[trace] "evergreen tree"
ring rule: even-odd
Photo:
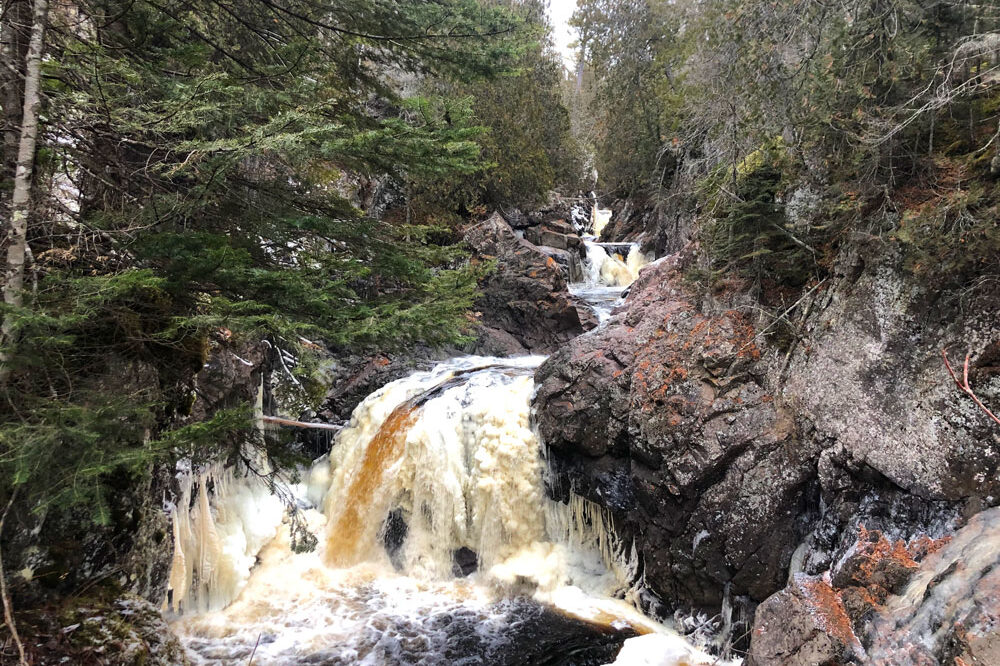
[[[50,14],[42,71],[44,104],[34,167],[25,175],[35,184],[24,234],[28,256],[23,287],[10,279],[4,315],[4,399],[0,414],[0,463],[4,496],[19,488],[25,505],[41,510],[83,502],[100,523],[112,520],[107,489],[127,487],[131,478],[147,474],[150,462],[188,455],[207,459],[238,450],[251,424],[245,406],[219,412],[206,423],[191,420],[191,379],[204,363],[212,334],[230,330],[235,340],[265,339],[298,356],[307,355],[314,339],[339,347],[447,342],[461,339],[476,280],[449,231],[437,232],[418,220],[397,224],[366,217],[335,184],[343,174],[401,173],[410,178],[438,178],[479,170],[479,130],[459,104],[405,98],[400,92],[412,77],[439,76],[469,82],[506,72],[524,40],[523,22],[506,10],[466,0],[352,0],[348,2],[245,0],[82,0]],[[14,71],[25,71],[17,47],[3,51]],[[8,107],[4,100],[4,119],[31,127]],[[14,14],[4,14],[4,35],[15,31]]]
[[[426,210],[453,214],[483,206],[518,207],[528,209],[543,203],[551,190],[560,189],[571,194],[580,187],[583,165],[582,152],[571,131],[569,113],[560,94],[564,71],[552,44],[545,4],[538,0],[498,3],[509,6],[523,22],[530,40],[518,53],[511,70],[500,76],[471,82],[435,81],[432,87],[433,93],[468,102],[474,122],[486,130],[477,138],[484,164],[480,171],[461,179],[420,179],[411,188],[416,204]]]

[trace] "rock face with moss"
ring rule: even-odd
[[[41,664],[63,663],[126,666],[186,666],[188,662],[183,648],[162,617],[157,606],[140,597],[125,594],[114,598],[94,597],[70,598],[57,608],[44,609],[26,616],[19,626],[25,641],[26,654],[30,663]]]
[[[557,495],[576,493],[611,510],[642,555],[646,582],[658,595],[681,604],[712,606],[720,604],[726,589],[761,600],[784,584],[787,564],[806,527],[803,517],[813,494],[812,474],[817,447],[800,437],[794,417],[766,390],[754,329],[736,311],[703,312],[683,283],[683,259],[674,256],[649,266],[633,286],[626,304],[615,313],[607,326],[573,341],[538,369],[535,405],[540,432],[549,449]]]
[[[872,241],[851,243],[840,253],[826,281],[802,290],[800,306],[783,320],[751,326],[747,318],[724,304],[746,301],[739,293],[695,294],[684,279],[689,260],[682,252],[648,266],[608,325],[575,340],[537,370],[536,418],[553,465],[552,493],[560,498],[573,491],[609,509],[624,543],[636,542],[644,583],[666,603],[718,609],[727,591],[760,606],[753,663],[842,663],[864,653],[871,639],[850,637],[832,622],[817,625],[809,610],[833,594],[844,608],[825,608],[830,618],[849,618],[852,632],[883,603],[889,604],[922,559],[914,554],[861,567],[856,553],[890,544],[942,539],[961,527],[967,517],[1000,502],[997,471],[1000,449],[997,426],[950,379],[940,353],[947,347],[961,377],[965,348],[974,350],[969,366],[970,382],[987,405],[1000,403],[998,292],[993,288],[941,292],[903,269],[903,258]],[[960,589],[949,603],[960,604],[969,594]],[[881,535],[865,547],[867,537]]]

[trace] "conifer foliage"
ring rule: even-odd
[[[508,10],[467,0],[81,0],[55,4],[41,19],[46,30],[42,49],[38,136],[24,181],[31,186],[25,226],[26,258],[4,310],[0,420],[0,495],[19,487],[24,504],[37,510],[82,503],[99,523],[112,520],[106,488],[148,472],[150,461],[186,455],[215,456],[221,446],[241,439],[250,423],[246,407],[220,411],[206,422],[184,421],[193,401],[189,382],[205,361],[211,335],[270,342],[295,354],[307,353],[310,339],[344,347],[460,340],[476,281],[448,231],[434,230],[418,218],[398,224],[367,218],[337,184],[352,175],[391,173],[413,179],[468,174],[480,169],[479,129],[456,101],[407,99],[398,92],[427,74],[467,83],[507,71],[525,38],[522,21]],[[21,132],[31,31],[31,16],[44,0],[11,0],[3,4],[4,138]],[[5,142],[3,213],[11,212],[15,164],[10,141]],[[17,242],[18,229],[10,228],[7,243]]]
[[[646,200],[662,214],[664,232],[700,242],[703,274],[752,282],[757,293],[785,294],[823,276],[841,242],[855,233],[885,236],[898,245],[915,269],[944,266],[954,289],[969,288],[985,270],[992,276],[1000,274],[996,211],[1000,206],[997,110],[1000,106],[1000,15],[996,2],[871,0],[836,3],[789,0],[580,0],[574,20],[580,35],[584,70],[593,99],[590,135],[603,192]]]

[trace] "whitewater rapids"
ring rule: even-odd
[[[300,506],[300,516],[319,542],[313,552],[294,552],[288,518],[274,508],[275,500],[261,479],[216,471],[193,479],[175,516],[176,553],[168,604],[175,613],[172,625],[196,664],[242,663],[253,655],[253,664],[465,664],[534,663],[528,657],[549,663],[610,664],[626,637],[642,635],[644,643],[627,642],[618,663],[691,664],[718,663],[664,627],[644,617],[624,600],[635,574],[628,550],[615,542],[603,510],[575,496],[568,505],[550,501],[544,494],[545,463],[529,419],[534,370],[544,358],[499,359],[466,356],[384,386],[360,404],[326,460],[322,460],[291,490]],[[570,661],[551,661],[553,655],[565,655]]]

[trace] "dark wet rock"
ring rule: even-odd
[[[753,329],[737,311],[704,315],[682,283],[682,258],[657,261],[642,272],[625,305],[606,326],[573,341],[538,369],[535,405],[538,425],[556,476],[550,483],[556,496],[572,491],[613,510],[624,520],[621,529],[630,531],[643,558],[645,582],[661,597],[685,605],[719,607],[728,583],[734,592],[762,600],[784,584],[790,556],[806,530],[801,518],[814,488],[816,446],[799,438],[795,421],[762,386]]]
[[[169,629],[156,606],[148,601],[133,595],[125,594],[111,601],[98,598],[70,598],[58,607],[47,607],[26,615],[18,626],[24,640],[29,663],[40,664],[91,664],[95,666],[185,666],[189,663],[178,640]]]
[[[502,329],[486,326],[480,326],[474,348],[474,353],[485,356],[504,357],[509,357],[529,354],[530,352],[516,336]]]
[[[392,563],[397,570],[402,568],[401,550],[405,542],[409,529],[404,512],[398,508],[389,512],[381,529],[380,533],[383,545]]]
[[[823,576],[797,575],[787,587],[766,600],[757,610],[747,666],[834,664],[873,664],[879,666],[967,666],[1000,663],[1000,642],[997,638],[1000,614],[1000,509],[994,508],[977,514],[952,536],[936,539],[925,536],[893,541],[880,532],[862,530],[857,543]]]
[[[500,208],[499,212],[505,220],[513,229],[522,230],[531,226],[536,223],[528,216],[524,214],[520,209],[514,208],[507,210]]]
[[[484,327],[505,332],[514,338],[528,351],[545,353],[553,350],[583,332],[579,315],[567,289],[566,282],[556,261],[525,240],[517,237],[502,216],[496,214],[471,228],[465,233],[465,241],[475,251],[474,259],[478,261],[496,260],[496,269],[480,283],[481,294],[475,303]]]
[[[578,251],[574,250],[573,251],[546,246],[539,246],[538,249],[544,254],[555,260],[562,272],[564,279],[568,282],[582,282],[584,278],[582,259]]]
[[[203,420],[218,410],[254,403],[259,390],[262,367],[269,364],[269,356],[275,351],[265,343],[254,345],[232,345],[225,339],[216,340],[203,366],[196,374],[193,381],[193,392],[195,396],[190,415],[190,420]],[[219,337],[227,336],[228,331]]]
[[[573,303],[577,310],[581,323],[582,328],[586,331],[590,331],[599,325],[599,319],[594,307],[583,298],[573,294],[571,297]]]
[[[475,666],[598,666],[612,662],[626,639],[636,635],[632,628],[618,629],[585,622],[560,613],[529,598],[520,597],[498,602],[484,611],[489,615],[465,609],[435,613],[425,618],[399,616],[387,619],[388,624],[375,630],[367,628],[361,632],[351,652],[339,646],[311,653],[297,652],[294,663],[328,666],[352,666],[360,662],[401,665],[433,664]]]
[[[794,666],[818,663],[845,664],[878,663],[885,664],[952,664],[941,656],[954,641],[941,639],[940,646],[920,652],[911,643],[927,646],[929,642],[916,638],[923,632],[932,633],[942,628],[941,608],[966,602],[970,594],[968,586],[953,585],[935,600],[930,590],[935,584],[928,571],[948,571],[957,549],[952,546],[952,537],[932,538],[924,534],[907,540],[888,538],[883,532],[860,527],[856,541],[834,564],[831,570],[815,576],[797,574],[785,589],[771,596],[758,608],[752,636],[749,665],[780,664]],[[931,631],[921,624],[920,616],[932,618],[935,628]],[[966,528],[956,537],[968,544],[971,539]],[[974,536],[988,540],[993,535],[981,530]],[[939,552],[952,554],[939,558],[934,555]],[[999,597],[990,601],[995,607],[1000,601]]]
[[[589,217],[590,203],[583,203],[581,199],[565,199],[555,196],[547,204],[526,214],[523,221],[518,220],[517,224],[511,223],[514,228],[526,230],[531,227],[545,226],[559,233],[572,234],[579,230],[573,225],[581,220]]]
[[[478,556],[476,552],[464,546],[453,552],[453,574],[457,577],[463,577],[468,576],[478,570]]]
[[[322,420],[333,423],[348,420],[353,411],[366,397],[386,384],[409,375],[416,370],[430,368],[436,362],[449,357],[448,351],[420,347],[404,353],[346,354],[335,354],[328,369],[330,387],[319,413]]]
[[[917,563],[904,542],[900,540],[892,542],[886,538],[884,534],[862,528],[857,544],[831,569],[832,585],[838,588],[859,587],[866,588],[875,603],[882,603],[889,593],[899,592],[906,584],[917,567]]]

